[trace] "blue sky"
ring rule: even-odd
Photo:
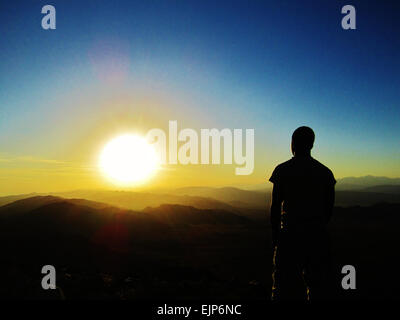
[[[62,158],[61,149],[66,138],[65,130],[78,123],[83,114],[89,118],[104,117],[104,112],[98,104],[68,108],[65,99],[72,93],[101,100],[142,90],[151,94],[152,90],[171,94],[176,101],[189,101],[186,105],[174,108],[168,115],[190,127],[195,117],[197,126],[207,127],[256,128],[257,171],[260,176],[290,156],[289,144],[292,131],[300,125],[310,125],[317,133],[315,155],[334,168],[339,176],[373,174],[377,175],[400,176],[399,126],[400,76],[400,5],[390,1],[250,1],[116,1],[3,1],[0,6],[1,43],[0,60],[0,142],[2,153],[9,155],[32,156],[36,152],[44,157]],[[101,81],[102,67],[95,69],[110,57],[117,60],[117,72],[123,71],[123,81],[116,87]],[[53,4],[57,11],[57,29],[50,31],[41,30],[41,7],[46,4]],[[353,3],[357,13],[357,30],[341,29],[341,6]],[[53,124],[65,113],[65,123]],[[46,140],[50,132],[54,139]]]

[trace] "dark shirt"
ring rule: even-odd
[[[326,222],[329,208],[329,194],[336,181],[331,170],[310,156],[308,157],[295,157],[277,166],[273,172],[269,180],[280,190],[281,197],[283,200],[281,221],[283,228],[308,223],[315,223]]]

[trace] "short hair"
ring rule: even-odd
[[[315,137],[314,131],[309,127],[305,126],[301,126],[294,131],[292,135],[292,145],[294,150],[297,151],[310,151],[312,148],[314,143]]]

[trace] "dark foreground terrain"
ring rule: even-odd
[[[36,196],[11,202],[0,207],[0,298],[47,299],[139,299],[175,298],[180,299],[207,299],[211,298],[265,300],[269,298],[271,283],[271,251],[268,212],[260,209],[243,208],[231,211],[224,209],[201,209],[190,206],[176,205],[167,205],[135,211],[113,207],[107,204],[85,200],[67,199],[51,196]],[[397,290],[400,285],[400,254],[397,246],[400,242],[400,235],[397,229],[400,222],[400,205],[383,203],[367,207],[336,208],[333,220],[330,226],[333,246],[335,279],[337,287],[332,297],[336,299],[357,299],[400,298]],[[357,272],[357,290],[345,291],[340,288],[341,267],[347,264],[355,265]],[[44,291],[41,287],[41,267],[47,264],[54,265],[57,271],[57,286],[61,289]]]

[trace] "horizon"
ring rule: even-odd
[[[250,185],[246,184],[232,185],[189,185],[177,187],[153,187],[149,186],[133,187],[102,187],[85,189],[85,188],[45,191],[37,192],[39,191],[34,191],[19,193],[0,193],[0,197],[4,197],[26,195],[46,195],[67,193],[80,192],[96,192],[94,191],[110,192],[145,193],[159,193],[166,192],[166,193],[188,188],[205,188],[216,189],[233,188],[245,191],[252,191],[259,192],[272,190],[272,184],[268,181],[267,182]],[[336,186],[339,186],[344,183],[343,180],[350,179],[362,179],[366,178],[381,179],[387,179],[393,182],[393,180],[400,180],[400,177],[391,177],[367,175],[365,176],[351,176],[340,178],[336,178],[337,182]],[[361,184],[355,186],[361,186],[360,190],[373,186],[381,186],[392,185],[396,186],[398,184],[389,184],[385,183]]]

